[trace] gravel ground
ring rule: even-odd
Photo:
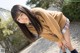
[[[42,38],[41,38],[39,39],[32,44],[31,45],[31,46],[27,47],[29,48],[26,48],[19,53],[59,53],[60,50],[58,46],[54,43]],[[78,51],[80,53],[80,22],[73,22],[70,24],[70,28],[71,38],[71,42],[74,48],[76,48]]]
[[[80,22],[74,22],[72,23],[71,24],[70,28],[71,34],[71,38],[72,44],[79,52],[80,53]]]

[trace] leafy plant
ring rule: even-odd
[[[80,21],[80,14],[79,16],[80,10],[80,2],[75,2],[71,1],[73,2],[69,1],[71,2],[67,1],[65,2],[64,2],[63,6],[62,11],[65,15],[67,17],[72,21]]]

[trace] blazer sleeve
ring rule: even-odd
[[[63,13],[59,11],[48,11],[48,13],[52,16],[56,15],[57,16],[53,17],[58,23],[60,27],[61,30],[64,28],[66,21],[67,16],[66,18]]]

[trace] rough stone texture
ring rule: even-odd
[[[43,38],[41,38],[39,39],[33,43],[28,47],[21,51],[20,53],[59,53],[59,49],[60,50],[56,44],[52,42],[50,42],[50,41]],[[73,47],[75,47],[78,51],[80,53],[80,22],[73,22],[73,24],[72,22],[70,26],[71,38],[71,44],[72,42]]]

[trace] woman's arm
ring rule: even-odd
[[[63,45],[69,49],[70,51],[74,50],[74,49],[71,44],[70,34],[70,30],[71,29],[67,28],[65,33],[64,34],[64,39],[66,40],[63,40]]]

